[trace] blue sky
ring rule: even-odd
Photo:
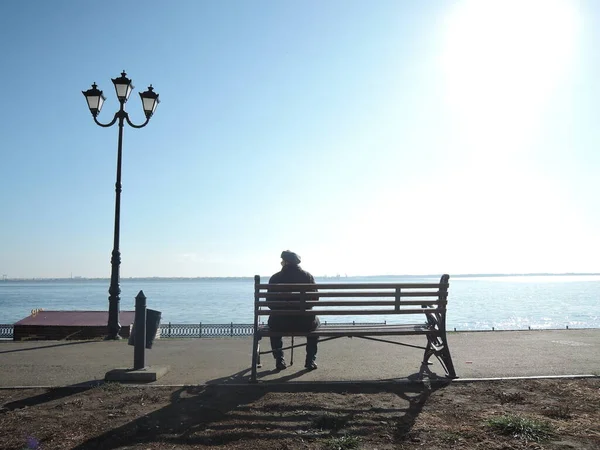
[[[125,69],[136,88],[125,108],[134,122],[144,121],[138,94],[152,84],[162,100],[148,126],[140,130],[125,127],[121,215],[121,276],[267,276],[279,269],[279,252],[289,248],[303,256],[303,267],[316,275],[560,272],[597,272],[600,249],[600,133],[598,107],[600,103],[599,5],[592,0],[578,2],[553,0],[305,1],[145,1],[88,3],[71,1],[27,2],[12,0],[0,2],[1,94],[0,187],[3,195],[0,229],[0,274],[16,277],[109,277],[113,235],[117,129],[95,126],[81,92],[96,82],[107,98],[98,120],[108,122],[119,107],[111,81]]]

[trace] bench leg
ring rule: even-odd
[[[445,329],[441,337],[442,345],[440,352],[436,355],[440,360],[443,364],[448,375],[451,379],[457,378],[452,359],[450,353],[448,343],[446,336]]]
[[[251,369],[251,373],[250,382],[255,384],[257,381],[257,368],[260,364],[260,349],[259,342],[260,338],[255,334],[253,340],[253,349]]]
[[[259,341],[257,344],[257,366],[258,368],[262,368],[261,358],[260,347],[260,338]]]
[[[431,342],[431,338],[428,334],[427,338],[427,342],[422,363],[424,365],[430,365],[432,364],[429,360],[434,353]]]
[[[450,378],[454,379],[458,377],[457,376],[454,368],[453,363],[447,343],[444,338],[444,345],[439,353],[438,357],[445,367],[445,369]]]
[[[423,361],[423,365],[429,365],[429,359],[434,355],[437,357],[446,373],[451,379],[457,378],[449,350],[447,341],[444,336],[438,337],[430,334],[426,336],[428,341],[425,351]]]

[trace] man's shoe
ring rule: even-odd
[[[276,369],[279,370],[283,370],[287,368],[287,366],[284,359],[282,358],[280,358],[276,360]]]
[[[309,370],[314,370],[318,367],[315,361],[307,360],[305,363],[305,368],[307,368]]]

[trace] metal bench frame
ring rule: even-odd
[[[307,344],[294,344],[293,340],[295,336],[310,337],[318,336],[320,342],[346,337],[354,337],[405,346],[424,350],[422,365],[428,365],[431,357],[436,356],[449,378],[457,378],[448,346],[446,334],[446,316],[449,281],[449,275],[445,274],[441,278],[439,283],[328,283],[306,284],[261,284],[259,275],[255,275],[254,325],[251,375],[250,382],[257,382],[257,367],[261,367],[260,356],[273,351],[260,351],[260,338],[275,336],[292,337],[292,344],[282,350],[291,349],[293,363],[293,349]],[[310,315],[325,316],[349,316],[406,314],[424,317],[424,322],[398,325],[394,324],[324,325],[311,332],[299,332],[271,331],[267,325],[259,325],[259,316],[282,315]],[[382,336],[406,336],[409,335],[425,335],[427,342],[425,347],[383,339]],[[270,309],[284,306],[285,309]]]

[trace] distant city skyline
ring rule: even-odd
[[[98,120],[108,123],[119,107],[111,81],[125,70],[136,88],[125,107],[135,124],[144,120],[139,94],[151,84],[162,100],[147,128],[124,130],[121,214],[121,277],[247,277],[277,272],[280,252],[289,248],[301,255],[303,268],[317,275],[532,273],[597,272],[600,249],[600,171],[599,82],[600,3],[592,0],[435,0],[420,2],[345,0],[292,2],[130,1],[125,14],[114,14],[122,4],[112,0],[93,6],[97,23],[90,23],[90,9],[69,0],[29,3],[0,2],[0,47],[3,54],[0,162],[0,188],[3,194],[0,228],[0,273],[10,278],[109,277],[113,235],[117,129],[95,126],[82,93],[95,82],[107,98]]]

